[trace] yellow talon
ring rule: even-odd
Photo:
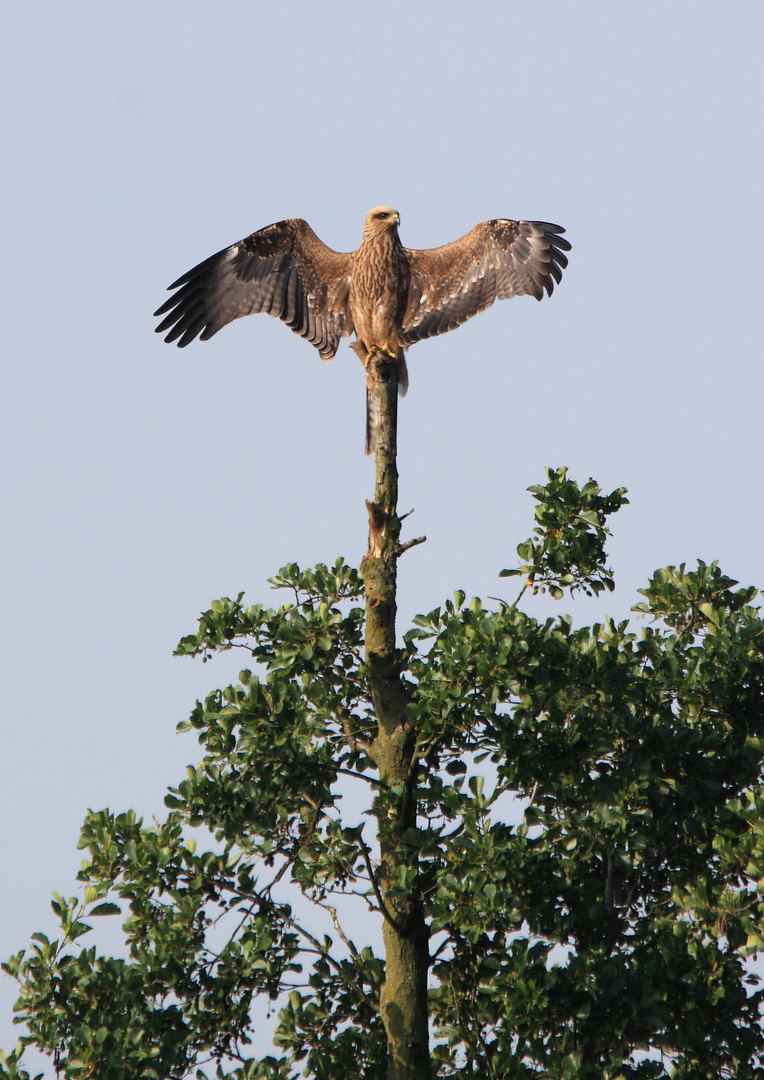
[[[364,362],[367,367],[375,352],[379,352],[381,354],[394,361],[398,359],[396,353],[385,347],[378,345],[372,351],[368,352],[365,362]]]

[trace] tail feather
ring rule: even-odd
[[[374,454],[376,450],[376,441],[379,413],[379,403],[376,394],[367,385],[366,394],[366,420],[365,443],[365,454],[369,456]]]
[[[404,397],[407,392],[409,384],[409,379],[407,366],[405,356],[402,350],[398,359],[398,388],[399,396]]]

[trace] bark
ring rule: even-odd
[[[427,996],[427,976],[429,964],[428,934],[421,903],[416,836],[416,731],[405,715],[408,698],[396,645],[396,584],[401,522],[398,513],[397,433],[398,365],[376,352],[370,363],[378,404],[375,499],[367,504],[369,516],[369,546],[360,566],[366,589],[366,658],[367,672],[378,728],[372,751],[383,789],[376,803],[380,849],[379,887],[385,907],[383,928],[386,968],[380,1003],[388,1044],[388,1080],[430,1080]],[[405,890],[392,888],[404,875],[407,883]]]

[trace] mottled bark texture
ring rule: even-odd
[[[378,406],[376,449],[376,482],[373,502],[367,502],[369,517],[369,546],[361,567],[366,590],[366,660],[368,676],[378,727],[372,751],[383,787],[376,803],[380,851],[379,885],[385,908],[383,928],[387,977],[381,993],[381,1010],[388,1043],[388,1080],[430,1080],[428,1036],[427,979],[429,961],[428,936],[421,903],[416,836],[416,730],[406,719],[407,694],[396,644],[396,580],[401,522],[397,512],[397,430],[398,364],[376,351],[369,364]]]

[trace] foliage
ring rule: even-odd
[[[611,621],[575,629],[567,616],[539,621],[507,603],[492,611],[462,594],[414,622],[399,654],[408,692],[407,718],[418,733],[412,785],[418,825],[399,839],[413,853],[394,888],[421,897],[430,931],[434,1073],[439,1077],[659,1078],[762,1077],[761,992],[746,963],[761,949],[764,876],[764,630],[751,589],[741,589],[713,563],[657,571],[636,610],[647,619],[638,629]],[[173,1078],[193,1071],[251,1079],[385,1077],[385,1044],[377,1007],[385,967],[377,953],[384,902],[379,885],[377,834],[400,795],[381,786],[374,760],[375,724],[363,657],[362,582],[341,559],[332,568],[287,566],[272,583],[292,597],[277,610],[226,599],[215,602],[177,650],[185,656],[241,648],[249,663],[236,684],[210,694],[179,727],[197,732],[205,756],[167,796],[167,820],[146,826],[132,814],[89,813],[82,832],[84,902],[54,898],[61,931],[57,942],[40,935],[4,966],[20,983],[18,1018],[67,1077]],[[534,589],[599,591],[613,587],[604,552],[605,518],[625,502],[623,488],[604,498],[592,480],[580,489],[556,469],[535,489],[537,528],[518,550]],[[81,946],[93,916],[114,917],[121,911],[127,955],[121,960]],[[271,1052],[256,999],[278,1012]],[[1,1080],[26,1077],[15,1054],[0,1062]],[[363,814],[352,816],[343,808],[361,789]],[[192,834],[204,826],[213,836],[201,853]]]
[[[528,488],[539,504],[535,510],[535,518],[538,523],[533,536],[517,547],[518,556],[526,561],[517,568],[501,570],[500,577],[523,575],[527,580],[524,589],[531,585],[534,593],[548,591],[556,599],[561,599],[566,588],[573,594],[579,590],[590,596],[614,589],[613,571],[605,567],[604,543],[610,532],[605,519],[627,503],[625,488],[618,488],[608,496],[602,496],[598,485],[591,479],[580,489],[576,482],[568,478],[566,467],[547,469],[547,485]]]

